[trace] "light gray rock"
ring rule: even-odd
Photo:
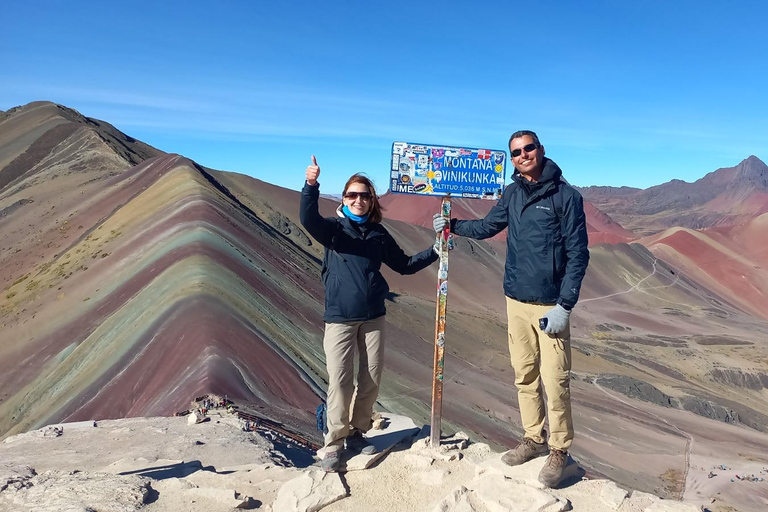
[[[527,511],[548,512],[563,512],[570,509],[570,503],[566,500],[559,498],[548,492],[523,484],[516,483],[499,474],[489,474],[482,477],[470,487],[474,492],[476,497],[480,499],[489,512]]]
[[[167,478],[153,483],[152,486],[161,492],[164,490],[169,491],[167,490],[183,491],[197,487],[196,485],[185,478]]]
[[[142,457],[134,459],[121,459],[100,470],[112,474],[135,474],[155,479],[178,478],[182,478],[195,473],[203,469],[202,463],[198,460],[188,461],[165,459],[158,459],[153,462]]]
[[[615,509],[619,508],[627,497],[629,493],[625,490],[618,487],[613,481],[606,481],[600,492],[600,499],[606,504]]]
[[[8,489],[11,491],[17,491],[31,486],[31,479],[38,474],[32,467],[27,465],[17,466],[6,464],[0,465],[0,493]]]
[[[644,512],[701,512],[701,508],[689,503],[685,503],[669,500],[660,499],[644,509]]]
[[[462,440],[455,440],[445,441],[441,440],[440,451],[442,452],[446,452],[454,450],[463,450],[469,446],[469,442],[465,440],[461,439]]]
[[[417,468],[428,468],[433,464],[435,459],[431,456],[413,453],[407,453],[403,458],[405,463],[409,464]]]
[[[636,490],[631,493],[631,498],[634,500],[647,500],[653,502],[660,500],[661,498],[653,494],[648,493]]]
[[[386,422],[386,426],[383,430],[369,431],[366,435],[367,441],[376,447],[377,453],[371,455],[357,454],[351,455],[345,450],[341,452],[340,467],[342,471],[350,471],[367,469],[383,457],[396,445],[404,440],[412,438],[419,431],[414,422],[408,417],[386,413],[382,413],[382,417]],[[324,452],[324,448],[317,452],[317,458],[322,459]]]
[[[30,432],[33,436],[40,437],[58,437],[63,435],[64,430],[63,426],[47,426]]]
[[[99,470],[113,474],[126,473],[132,473],[138,470],[149,467],[152,464],[147,458],[139,457],[134,459],[128,458],[120,459]]]
[[[383,417],[381,413],[377,411],[373,413],[372,418],[372,425],[371,430],[381,430],[387,426],[387,420]]]
[[[437,486],[442,485],[445,477],[450,474],[450,471],[443,469],[434,469],[429,471],[423,472],[417,475],[418,480],[423,483],[427,485],[433,486]]]
[[[444,461],[458,461],[463,458],[463,454],[459,451],[448,451],[446,452],[438,451],[433,452],[435,458]]]
[[[463,450],[467,448],[470,444],[469,436],[465,433],[460,431],[449,437],[445,439],[441,439],[441,443],[440,450]]]
[[[241,500],[237,506],[233,507],[237,509],[249,510],[258,507],[258,502],[249,496],[244,496],[238,495]]]
[[[315,512],[330,504],[346,497],[347,493],[342,483],[338,473],[327,473],[317,470],[312,470],[283,484],[280,488],[276,499],[272,505],[272,510],[276,512]]]
[[[255,501],[249,496],[245,496],[231,489],[225,489],[206,487],[193,487],[184,491],[183,494],[188,497],[195,497],[209,499],[219,504],[222,504],[231,508],[248,509],[255,507]]]
[[[202,412],[196,409],[195,408],[188,416],[188,424],[191,425],[202,423],[205,419],[205,417],[202,413]]]
[[[149,480],[135,476],[120,476],[101,473],[47,471],[31,479],[31,486],[17,490],[8,488],[0,494],[0,504],[10,505],[10,510],[33,510],[37,512],[82,512],[92,510],[103,512],[133,512],[142,507],[148,496],[150,488]]]
[[[422,450],[429,449],[430,446],[428,437],[422,437],[424,438],[417,439],[412,445],[412,449],[418,450]]]
[[[631,505],[634,510],[643,510],[647,507],[656,502],[662,498],[652,494],[640,491],[634,490],[630,493],[630,497],[626,499],[626,503]],[[627,506],[625,503],[625,507]]]
[[[477,508],[471,503],[469,490],[466,487],[462,486],[453,491],[441,500],[435,507],[432,512],[476,512]]]
[[[537,489],[543,489],[544,487],[538,480],[538,476],[545,463],[546,457],[541,457],[535,458],[523,464],[516,466],[510,466],[502,462],[499,454],[484,461],[477,465],[476,473],[481,477],[486,474],[500,474],[508,478],[517,483],[528,485]]]
[[[466,459],[476,464],[481,462],[494,455],[491,449],[488,444],[482,443],[473,443],[463,451],[463,453]]]

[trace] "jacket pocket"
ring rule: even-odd
[[[341,315],[341,311],[339,298],[340,284],[338,277],[333,273],[328,273],[327,271],[325,281],[325,295],[326,315],[337,317]]]
[[[388,284],[380,272],[373,270],[372,275],[369,302],[369,306],[375,311],[377,311],[384,307],[385,300],[389,291],[389,287]]]

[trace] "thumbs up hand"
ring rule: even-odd
[[[312,154],[312,164],[307,167],[306,172],[306,179],[307,183],[311,186],[315,186],[317,184],[317,180],[320,174],[320,169],[317,163],[316,157]]]

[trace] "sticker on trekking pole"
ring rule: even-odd
[[[394,142],[392,147],[390,173],[390,192],[434,196],[444,196],[450,194],[454,197],[476,198],[498,200],[503,192],[506,167],[506,152],[502,150],[494,150],[478,148],[468,148],[399,142]]]

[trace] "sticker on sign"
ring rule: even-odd
[[[420,195],[466,197],[499,200],[503,191],[505,179],[506,151],[499,150],[394,142],[392,146],[390,192]]]

